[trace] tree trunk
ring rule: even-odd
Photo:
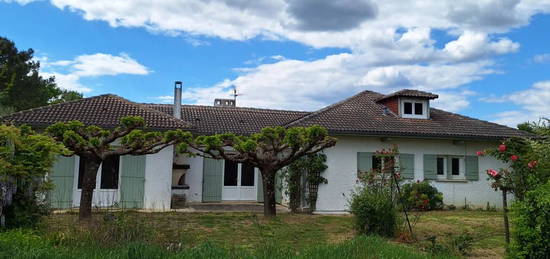
[[[272,217],[276,216],[276,210],[275,187],[275,178],[277,170],[269,169],[261,169],[261,173],[263,182],[264,208],[264,216],[268,217]]]
[[[98,159],[93,159],[87,158],[85,164],[85,169],[82,176],[81,196],[80,200],[79,215],[79,220],[88,219],[91,217],[92,203],[93,193],[96,186],[96,178],[98,169],[102,161]]]
[[[504,221],[505,235],[506,244],[508,245],[510,242],[509,222],[508,217],[507,198],[507,192],[506,190],[502,190],[503,198],[503,211]]]

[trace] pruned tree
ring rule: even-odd
[[[114,129],[104,129],[95,125],[87,126],[78,121],[64,122],[59,122],[49,126],[46,130],[55,140],[65,145],[73,154],[85,158],[85,169],[82,178],[82,192],[80,201],[79,218],[82,219],[90,218],[91,214],[93,191],[96,185],[96,175],[101,164],[105,160],[113,156],[130,155],[144,155],[157,153],[164,148],[185,141],[189,142],[192,137],[191,133],[180,130],[173,130],[162,132],[148,131],[144,131],[145,123],[143,117],[133,116],[127,116],[120,119],[120,126]]]
[[[264,216],[276,216],[275,197],[275,179],[277,171],[304,156],[317,153],[336,144],[336,139],[329,136],[327,130],[320,126],[315,125],[307,128],[301,127],[283,128],[285,127],[268,127],[261,130],[261,132],[253,134],[249,136],[239,136],[230,133],[207,136],[200,136],[179,146],[180,152],[188,152],[197,155],[217,159],[223,159],[241,163],[248,163],[260,169],[263,181],[264,209]]]

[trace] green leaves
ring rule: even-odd
[[[142,117],[138,116],[127,116],[122,118],[121,118],[120,122],[123,127],[131,129],[134,128],[140,128],[145,127],[145,121]]]

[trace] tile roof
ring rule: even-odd
[[[311,112],[293,111],[266,109],[239,107],[205,106],[198,105],[182,105],[182,119],[191,123],[196,127],[194,131],[198,134],[212,134],[230,132],[237,134],[250,134],[258,132],[264,127],[273,126],[283,126],[310,113]],[[172,114],[173,105],[165,104],[143,104],[146,106],[164,112],[168,114]]]
[[[44,128],[56,122],[63,121],[79,120],[87,125],[96,125],[107,128],[113,128],[119,125],[120,118],[126,116],[140,116],[145,119],[147,128],[159,130],[172,129],[178,128],[185,129],[191,129],[193,126],[189,123],[162,112],[149,108],[144,105],[132,102],[115,95],[106,94],[58,104],[50,105],[14,113],[0,118],[0,121],[8,123],[21,124],[27,124],[36,128]]]
[[[382,104],[376,102],[385,95],[369,91],[364,91],[347,99],[314,112],[293,111],[237,107],[226,107],[191,105],[182,105],[182,120],[172,117],[172,104],[145,104],[135,103],[114,95],[103,95],[60,104],[51,105],[19,112],[0,118],[1,122],[12,122],[16,124],[28,124],[34,127],[44,127],[59,121],[80,120],[86,124],[112,128],[117,126],[121,117],[129,115],[143,116],[149,128],[159,130],[181,128],[199,134],[210,134],[230,132],[237,134],[249,134],[257,132],[268,126],[303,126],[320,125],[326,127],[332,135],[402,136],[447,138],[454,139],[466,138],[475,139],[499,139],[516,136],[532,137],[533,135],[516,129],[432,108],[430,110],[430,119],[418,119],[402,118],[392,113],[385,112]]]
[[[413,97],[420,98],[435,99],[439,97],[438,95],[432,93],[416,90],[408,89],[404,89],[381,97],[376,101],[379,101],[393,97]]]
[[[337,135],[341,134],[360,135],[401,136],[422,137],[455,138],[498,139],[517,136],[534,137],[531,134],[512,128],[432,108],[430,110],[430,119],[418,119],[402,118],[392,113],[384,113],[384,106],[377,103],[383,95],[369,91],[364,91],[356,95],[303,117],[286,126],[309,126],[317,124],[326,127],[332,135]]]

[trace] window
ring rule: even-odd
[[[383,169],[390,170],[393,172],[395,165],[394,161],[394,157],[387,157],[373,156],[372,161],[372,168],[378,171],[378,172],[382,172]],[[385,168],[387,167],[392,167],[390,168]]]
[[[104,160],[101,166],[100,185],[100,189],[118,189],[120,157],[119,156],[115,156]],[[83,175],[84,175],[86,159],[85,157],[80,157],[79,166],[79,171],[77,187],[78,189],[82,188]]]
[[[413,112],[413,107],[411,102],[405,102],[404,105],[404,114],[409,114],[410,116]]]
[[[400,113],[403,118],[413,118],[426,119],[428,118],[429,110],[429,101],[425,100],[417,99],[403,99],[400,103]]]
[[[254,166],[253,166],[249,164],[242,164],[241,169],[241,186],[254,186]]]
[[[421,103],[415,103],[414,106],[414,114],[417,115],[423,115],[423,104]]]
[[[438,157],[437,160],[437,175],[445,175],[445,158],[442,157]]]
[[[224,174],[224,186],[237,186],[238,174],[238,163],[232,161],[226,160],[225,159]]]
[[[451,171],[452,175],[460,175],[460,159],[458,158],[452,158],[451,163],[452,163],[451,167],[452,169]]]
[[[374,170],[381,171],[382,167],[382,161],[381,157],[375,156],[373,156],[372,159],[372,167]]]
[[[118,189],[119,169],[120,156],[113,156],[112,157],[105,159],[102,164],[101,175],[101,179],[100,188],[103,189]]]

